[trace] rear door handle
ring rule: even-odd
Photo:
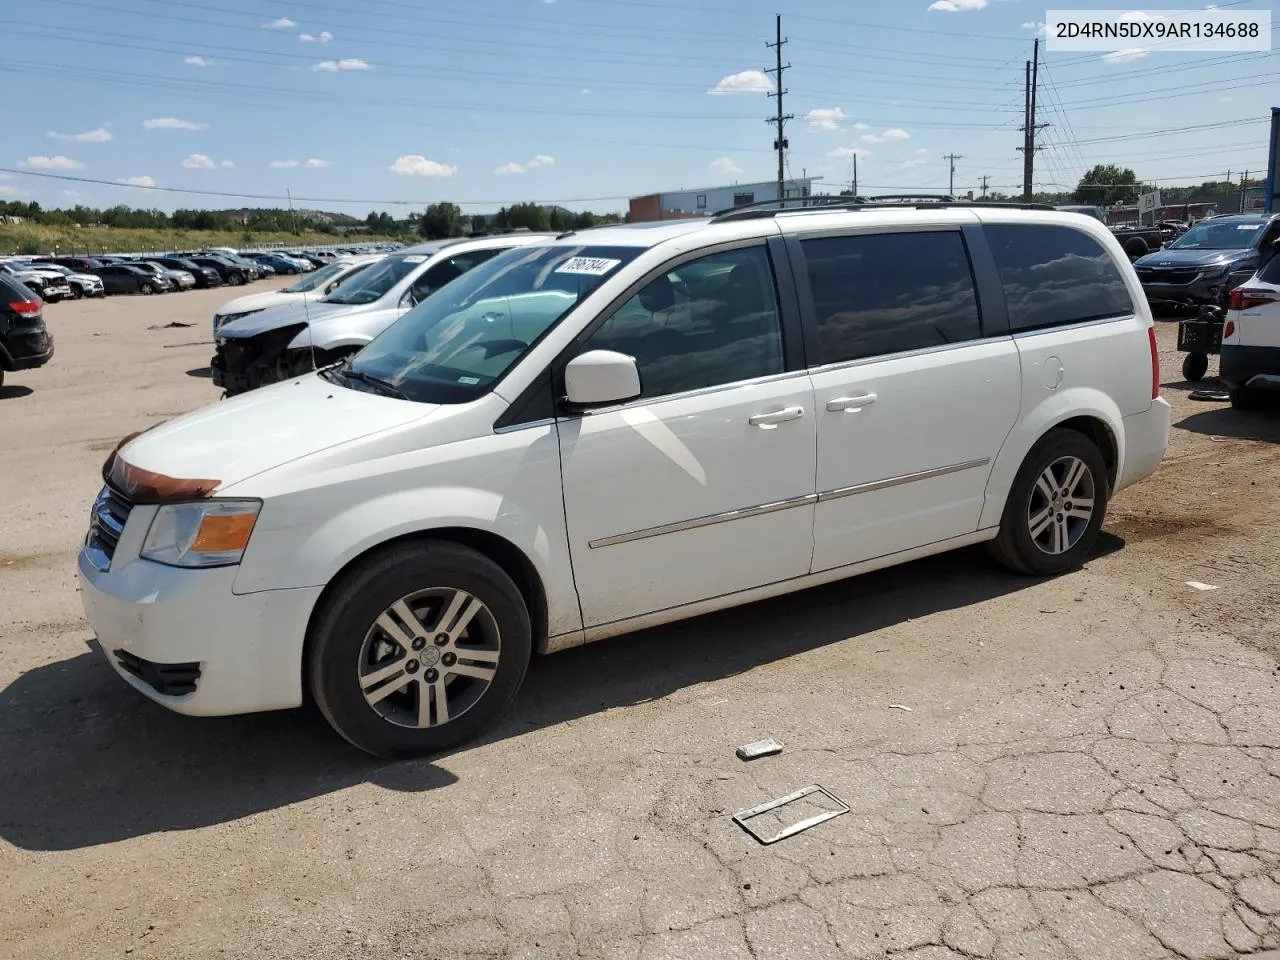
[[[876,402],[878,396],[872,392],[864,395],[838,397],[827,401],[826,409],[831,412],[856,412]]]
[[[771,429],[784,422],[802,418],[804,411],[803,407],[795,406],[768,413],[763,413],[752,416],[748,421],[752,425],[767,429]]]

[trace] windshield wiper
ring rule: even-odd
[[[387,380],[351,368],[349,359],[344,367],[340,367],[335,371],[344,377],[364,383],[391,397],[404,400],[410,399],[396,385]]]

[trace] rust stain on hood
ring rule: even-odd
[[[207,498],[222,482],[216,479],[175,478],[129,464],[119,456],[119,452],[126,444],[147,431],[135,432],[121,439],[104,463],[102,473],[104,482],[118,491],[134,503],[152,505],[189,501]],[[150,426],[149,430],[162,425],[163,421]]]

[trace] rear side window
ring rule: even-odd
[[[994,224],[984,226],[1003,284],[1011,329],[1016,332],[1130,315],[1134,308],[1129,292],[1115,263],[1098,241],[1081,231],[1067,227],[1024,224]]]
[[[981,336],[980,316],[969,259],[960,233],[951,231],[848,236],[801,240],[815,306],[818,347],[817,366],[974,340]]]
[[[1261,281],[1273,284],[1280,284],[1280,253],[1278,253],[1271,258],[1259,273],[1257,278]]]

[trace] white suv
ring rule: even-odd
[[[348,363],[267,387],[136,434],[111,454],[79,566],[86,612],[114,669],[143,694],[183,714],[229,714],[299,706],[309,693],[335,728],[357,747],[386,757],[428,753],[465,741],[504,711],[522,682],[530,657],[981,542],[1014,571],[1047,576],[1080,566],[1095,541],[1111,495],[1156,471],[1167,445],[1170,409],[1161,398],[1152,319],[1136,277],[1116,239],[1097,221],[1040,208],[884,203],[792,212],[741,210],[712,219],[590,229],[496,255],[418,305]]]

